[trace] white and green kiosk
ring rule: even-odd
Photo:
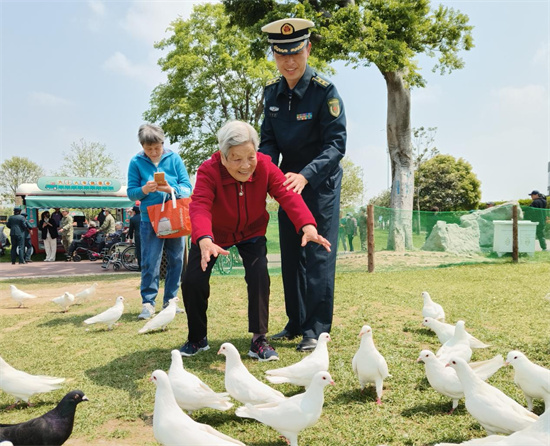
[[[55,177],[50,176],[38,178],[37,183],[23,183],[16,189],[16,204],[22,206],[27,214],[27,219],[31,228],[31,239],[34,250],[39,253],[44,252],[44,247],[40,232],[37,227],[41,212],[58,208],[67,208],[72,210],[109,208],[116,211],[115,219],[123,222],[127,227],[128,221],[127,210],[136,204],[127,197],[126,188],[119,180],[108,178]],[[83,218],[75,218],[75,223],[74,233],[76,238],[86,231]],[[63,251],[63,247],[59,243],[57,251]],[[76,211],[71,212],[77,215],[83,213]]]

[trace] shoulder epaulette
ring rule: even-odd
[[[281,78],[280,76],[269,80],[266,84],[266,87],[277,83],[281,80]]]
[[[318,76],[315,76],[311,79],[315,82],[321,86],[326,88],[327,87],[331,85],[332,84],[328,81]]]

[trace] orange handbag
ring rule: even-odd
[[[147,208],[150,221],[158,238],[174,238],[191,235],[191,223],[189,213],[189,205],[192,198],[180,198],[176,199],[172,188],[171,197],[159,204],[152,205]]]

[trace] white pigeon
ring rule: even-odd
[[[94,283],[93,285],[75,294],[75,300],[77,304],[81,303],[85,300],[89,298],[94,296],[96,292],[97,283]]]
[[[447,365],[451,367],[456,371],[464,390],[465,398],[465,406],[468,411],[485,429],[489,435],[500,433],[509,434],[524,429],[537,420],[538,416],[530,412],[514,400],[506,395],[498,389],[480,379],[463,359],[457,357],[450,359]]]
[[[227,393],[215,393],[212,389],[196,376],[184,369],[182,357],[178,350],[172,350],[171,355],[171,364],[168,375],[175,398],[179,406],[190,414],[194,411],[207,407],[224,411],[229,409],[234,405],[229,401],[229,397]]]
[[[18,289],[15,285],[10,285],[11,295],[11,296],[15,301],[19,303],[19,307],[23,306],[25,301],[30,299],[34,299],[38,297],[37,296],[30,294]]]
[[[275,429],[285,437],[291,446],[298,446],[298,436],[301,431],[312,426],[317,422],[321,415],[324,401],[324,389],[328,384],[335,385],[330,375],[327,371],[316,372],[309,386],[304,393],[296,395],[281,401],[257,405],[246,404],[246,406],[237,408],[236,415],[241,417],[252,418]]]
[[[123,314],[124,306],[123,302],[124,300],[123,296],[118,296],[114,306],[93,317],[84,320],[84,323],[88,325],[98,323],[106,324],[109,330],[111,330],[115,324],[120,318]]]
[[[443,344],[449,340],[453,336],[455,331],[455,327],[454,325],[439,321],[433,318],[429,317],[425,317],[422,323],[422,325],[430,329],[435,332],[441,344]],[[466,333],[471,349],[478,349],[490,347],[490,345],[484,343],[468,333]]]
[[[506,363],[512,365],[515,372],[514,381],[522,390],[525,396],[529,410],[533,411],[533,398],[539,398],[545,400],[545,408],[547,412],[550,407],[550,370],[533,363],[522,353],[518,351],[510,351],[507,356]]]
[[[417,362],[424,362],[426,376],[432,388],[443,395],[452,399],[452,407],[449,414],[452,414],[458,405],[460,399],[464,397],[463,387],[454,369],[445,366],[446,363],[436,358],[435,354],[429,350],[422,350],[417,358]],[[471,367],[478,377],[485,381],[504,365],[504,360],[500,354],[491,359],[468,364]]]
[[[383,389],[383,380],[390,376],[386,361],[376,348],[373,341],[372,330],[369,325],[364,325],[360,331],[358,336],[361,340],[359,349],[354,356],[352,362],[352,367],[359,380],[361,390],[363,390],[367,383],[374,382],[376,389],[377,399],[376,403],[380,406]]]
[[[437,320],[444,322],[445,320],[445,314],[443,309],[441,305],[435,302],[431,299],[430,294],[426,291],[421,293],[423,300],[422,317],[431,317]]]
[[[30,406],[29,399],[36,394],[49,392],[61,388],[65,378],[60,378],[41,375],[32,375],[14,368],[10,365],[0,356],[0,389],[9,394],[17,398],[16,402],[7,409],[13,408],[20,401],[24,401]]]
[[[288,383],[307,387],[316,373],[322,371],[328,371],[329,367],[329,357],[327,343],[332,339],[328,333],[320,333],[316,347],[312,353],[304,358],[300,361],[292,365],[285,367],[266,371],[268,381],[275,384]]]
[[[466,441],[459,444],[472,445],[482,444],[487,446],[491,445],[506,446],[546,446],[550,445],[550,411],[547,410],[533,423],[527,427],[508,436],[495,435]],[[449,443],[440,443],[435,446],[450,446],[455,444]]]
[[[157,329],[165,330],[168,324],[174,320],[176,314],[178,297],[173,297],[175,298],[170,299],[168,305],[152,319],[146,322],[146,323],[137,333],[141,334]]]
[[[242,362],[239,353],[233,344],[229,343],[223,343],[219,349],[218,354],[222,354],[226,357],[225,380],[225,387],[230,396],[244,404],[259,404],[278,401],[285,399],[285,396],[280,392],[272,388],[255,378],[246,368]]]
[[[472,355],[472,350],[470,346],[465,327],[464,321],[457,321],[454,334],[448,341],[444,343],[436,353],[436,355],[441,361],[448,362],[451,357],[461,357],[467,364],[470,360]]]
[[[74,295],[68,292],[65,292],[62,296],[52,299],[52,301],[63,308],[63,312],[67,312],[70,306],[74,304],[75,299]]]
[[[156,388],[153,419],[153,431],[155,439],[164,446],[230,446],[239,445],[244,446],[243,443],[228,436],[218,431],[209,425],[196,422],[192,419],[180,409],[173,394],[169,379],[166,373],[161,370],[155,370],[151,376],[151,381],[155,382]]]

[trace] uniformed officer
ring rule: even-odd
[[[19,264],[25,264],[25,235],[28,231],[28,226],[25,217],[21,213],[21,208],[17,205],[13,211],[13,215],[8,218],[6,227],[10,229],[11,249],[11,260],[12,264],[15,264],[18,256]]]
[[[282,76],[269,81],[265,89],[264,119],[261,128],[260,152],[270,155],[275,164],[279,164],[287,179],[284,184],[291,190],[302,195],[317,222],[319,233],[325,235],[332,247],[331,253],[317,245],[301,246],[301,235],[296,233],[293,225],[284,211],[279,208],[279,227],[286,312],[289,320],[285,328],[272,339],[303,337],[296,349],[300,351],[314,350],[319,335],[323,332],[330,332],[332,324],[336,254],[338,237],[340,192],[342,172],[339,162],[345,154],[346,132],[346,121],[342,100],[333,84],[318,75],[307,63],[311,48],[309,28],[315,25],[309,20],[290,18],[276,21],[264,26],[261,30],[267,33],[277,67]]]

